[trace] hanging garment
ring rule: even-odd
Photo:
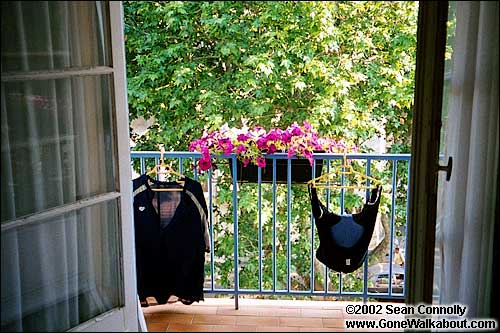
[[[309,192],[315,224],[317,229],[320,242],[319,246],[316,252],[316,258],[329,268],[338,272],[349,273],[353,272],[363,264],[368,252],[368,248],[373,232],[380,202],[381,186],[372,190],[370,200],[365,203],[360,213],[339,215],[328,211],[326,207],[319,201],[315,187],[309,186]]]
[[[166,304],[170,296],[176,296],[185,304],[190,304],[195,301],[203,300],[203,293],[205,252],[210,252],[210,245],[207,220],[208,212],[202,188],[200,183],[187,177],[183,177],[184,184],[183,188],[176,182],[167,182],[157,181],[144,174],[133,180],[135,241],[136,255],[137,283],[139,297],[142,304],[146,303],[146,297],[155,297],[159,304]],[[150,184],[156,187],[170,188],[177,187],[182,191],[153,191]]]

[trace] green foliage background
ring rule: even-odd
[[[156,116],[158,129],[137,140],[139,149],[150,148],[155,142],[163,142],[167,149],[186,150],[190,141],[199,136],[203,128],[216,129],[226,122],[235,126],[242,124],[285,127],[296,121],[309,120],[321,134],[355,139],[358,144],[383,130],[391,144],[400,144],[396,150],[408,152],[413,96],[413,83],[415,60],[417,6],[415,2],[304,2],[300,1],[238,2],[219,1],[215,2],[125,2],[125,29],[130,118]]]
[[[231,126],[256,125],[285,128],[295,121],[308,120],[321,135],[352,140],[365,152],[371,151],[364,143],[375,137],[382,137],[387,143],[387,151],[394,153],[410,153],[410,144],[418,3],[403,1],[379,2],[372,1],[340,2],[271,1],[161,2],[125,1],[124,5],[128,91],[130,119],[155,117],[156,121],[148,133],[142,136],[130,134],[136,145],[133,150],[157,150],[157,143],[163,143],[167,150],[186,151],[189,143],[205,130],[217,129],[226,122]],[[264,186],[261,207],[263,266],[263,280],[265,288],[272,288],[272,268],[273,222],[276,226],[277,249],[276,274],[278,289],[286,285],[287,256],[286,241],[287,234],[286,186],[277,186],[277,220],[272,219],[273,204],[271,188]],[[241,288],[258,288],[258,240],[257,187],[246,183],[238,190],[239,208]],[[310,285],[311,223],[306,186],[294,184],[291,195],[292,207],[290,236],[293,240],[291,249],[293,286],[300,289]],[[232,284],[232,228],[231,193],[228,169],[221,163],[216,196],[213,202],[217,221],[214,225],[217,283],[226,287]],[[395,225],[404,227],[406,208],[407,166],[399,163],[398,170]],[[382,178],[390,189],[392,163],[380,161],[371,175]],[[344,277],[343,290],[360,291],[360,271]],[[359,207],[363,201],[363,195],[346,193],[345,207]],[[323,194],[333,211],[341,209],[338,193]],[[386,192],[383,197],[381,212],[389,212],[392,193]],[[338,287],[338,275],[330,271],[332,291]],[[318,272],[318,283],[324,282],[324,276]],[[355,165],[362,173],[364,164]]]

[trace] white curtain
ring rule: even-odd
[[[453,170],[450,182],[444,182],[440,193],[436,244],[440,251],[441,263],[440,276],[434,278],[440,279],[440,304],[462,303],[467,306],[469,318],[488,317],[490,300],[494,217],[497,183],[498,179],[499,105],[498,83],[499,77],[498,65],[499,55],[498,47],[499,33],[499,1],[489,2],[485,1],[477,2],[456,2],[456,29],[452,59],[451,86],[448,102],[443,108],[448,109],[445,133],[445,160],[449,156],[453,156]]]
[[[21,217],[77,202],[78,200],[114,190],[113,137],[111,126],[110,78],[96,75],[47,79],[30,76],[33,71],[46,71],[108,64],[106,58],[103,4],[99,2],[70,2],[34,1],[30,2],[2,2],[2,72],[27,74],[22,79],[2,79],[1,92],[1,173],[2,177],[1,216],[2,227],[1,250],[1,315],[2,331],[60,331],[69,329],[119,304],[117,257],[110,258],[108,254],[115,254],[119,232],[117,225],[118,217],[116,201],[104,203],[27,223],[22,223]]]

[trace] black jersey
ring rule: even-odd
[[[177,296],[184,304],[190,304],[195,301],[203,300],[204,268],[205,252],[209,252],[210,244],[208,237],[207,222],[208,211],[202,188],[200,183],[187,177],[183,178],[184,184],[181,191],[155,191],[151,189],[150,183],[164,187],[180,187],[176,182],[161,182],[151,179],[147,174],[133,180],[134,198],[134,214],[137,284],[140,301],[145,303],[146,297],[155,297],[159,304],[165,304],[170,296]]]
[[[338,272],[351,273],[360,267],[365,259],[373,232],[379,207],[381,191],[381,185],[372,190],[370,200],[367,200],[360,213],[339,215],[328,211],[326,207],[319,201],[315,187],[309,186],[309,191],[313,214],[320,242],[318,249],[316,251],[316,258],[329,268]]]

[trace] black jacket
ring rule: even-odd
[[[205,252],[209,250],[207,223],[208,210],[200,183],[187,177],[183,178],[185,182],[181,192],[155,192],[151,190],[150,182],[158,186],[174,187],[179,186],[174,182],[160,182],[152,179],[145,174],[133,180],[134,200],[134,213],[136,260],[138,294],[141,301],[145,301],[147,297],[155,297],[159,304],[165,304],[170,296],[175,295],[186,304],[190,304],[195,301],[203,300],[204,268]]]
[[[363,263],[367,254],[370,241],[371,240],[377,216],[381,193],[381,185],[372,191],[370,200],[365,203],[360,213],[339,215],[328,211],[326,207],[320,202],[317,196],[316,189],[310,186],[309,191],[313,214],[320,242],[316,254],[317,259],[329,268],[338,272],[351,273],[360,267]]]

